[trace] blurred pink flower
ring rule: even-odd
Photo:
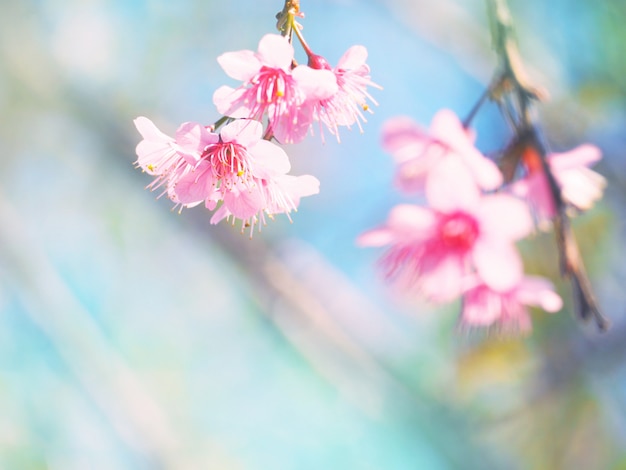
[[[447,158],[458,158],[469,170],[480,188],[487,190],[497,189],[503,182],[502,175],[496,164],[482,155],[474,145],[474,137],[470,131],[464,128],[460,120],[453,111],[442,109],[434,116],[428,131],[423,129],[409,117],[401,116],[388,120],[382,128],[382,145],[385,151],[391,154],[398,165],[395,181],[396,185],[403,191],[410,193],[423,190],[429,171]]]
[[[238,118],[249,118],[261,120],[267,112],[271,132],[281,143],[296,143],[304,138],[312,121],[312,114],[301,111],[306,99],[326,99],[337,92],[337,80],[330,70],[315,70],[305,65],[300,65],[293,68],[294,49],[287,39],[279,35],[267,34],[260,40],[257,52],[246,50],[225,53],[218,57],[218,62],[229,76],[244,83],[241,87],[235,88],[223,86],[216,90],[213,97],[214,103],[221,114]]]
[[[563,200],[579,210],[586,210],[592,207],[597,200],[601,199],[606,182],[605,178],[588,167],[599,161],[602,157],[600,149],[590,144],[585,144],[563,153],[552,153],[546,158],[556,181],[560,188]],[[526,157],[525,162],[528,172],[526,177],[517,181],[511,185],[511,191],[515,194],[528,200],[540,225],[550,221],[555,215],[555,205],[547,178],[540,165],[531,163]]]
[[[552,283],[548,280],[540,277],[530,276],[525,276],[513,287],[507,290],[499,291],[494,290],[484,283],[477,280],[477,284],[464,293],[461,320],[463,326],[476,326],[480,327],[495,326],[504,331],[517,332],[528,332],[531,328],[531,319],[526,306],[538,307],[548,312],[555,312],[561,309],[563,304],[559,295],[555,292]]]
[[[468,276],[475,270],[480,278],[491,288],[501,290],[513,287],[522,276],[522,262],[513,242],[528,234],[533,226],[527,206],[515,197],[502,194],[482,196],[469,170],[460,159],[446,159],[431,170],[425,190],[429,208],[405,204],[396,206],[391,212],[385,225],[362,234],[357,241],[362,246],[391,246],[382,260],[388,276],[407,287],[414,286],[429,298],[436,301],[448,301],[460,294]]]
[[[308,65],[313,69],[332,70],[336,78],[338,89],[336,93],[325,99],[309,101],[313,107],[313,112],[316,118],[324,124],[329,130],[339,140],[338,126],[345,126],[349,128],[356,123],[361,131],[363,131],[361,123],[367,121],[363,113],[367,111],[371,112],[367,101],[378,104],[367,90],[367,86],[382,88],[370,80],[370,67],[366,63],[368,53],[366,48],[360,45],[356,45],[349,48],[339,60],[334,70],[323,57],[310,53]]]

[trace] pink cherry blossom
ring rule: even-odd
[[[502,194],[482,196],[468,168],[458,159],[447,159],[432,169],[426,188],[426,197],[430,207],[402,204],[392,209],[386,224],[361,235],[357,242],[363,246],[390,246],[383,260],[387,277],[396,280],[407,288],[414,287],[433,301],[448,301],[459,295],[469,275],[475,271],[483,282],[492,288],[502,290],[514,286],[522,276],[522,262],[513,242],[528,234],[533,226],[527,206],[514,197]]]
[[[246,225],[253,227],[259,222],[265,223],[265,215],[272,217],[276,214],[285,213],[289,217],[290,212],[297,209],[301,197],[316,194],[319,190],[319,181],[310,175],[294,176],[287,174],[290,169],[289,159],[282,148],[262,138],[263,126],[257,121],[245,119],[236,120],[222,127],[219,133],[212,132],[200,124],[191,122],[184,123],[178,128],[175,139],[162,134],[147,118],[138,118],[135,123],[145,139],[137,146],[138,164],[156,177],[153,185],[166,184],[168,197],[180,207],[192,207],[202,203],[210,210],[217,209],[211,220],[214,224],[224,218],[239,219]]]
[[[171,182],[177,179],[180,175],[185,173],[191,159],[190,149],[186,141],[174,139],[161,132],[150,119],[142,116],[135,119],[134,124],[143,138],[136,147],[137,158],[136,165],[155,178],[147,188],[153,190],[166,183],[166,192],[171,190]],[[178,129],[177,138],[181,135],[183,128],[189,123],[185,123]]]
[[[430,170],[448,157],[460,159],[473,176],[479,187],[486,190],[497,189],[503,182],[502,175],[495,163],[483,156],[474,145],[474,138],[471,132],[464,128],[461,122],[454,112],[444,109],[435,114],[428,131],[423,129],[409,117],[401,116],[388,120],[382,128],[382,147],[392,155],[398,165],[395,182],[402,191],[411,193],[423,190]]]
[[[564,153],[553,153],[548,156],[547,160],[555,179],[561,190],[561,194],[564,201],[579,210],[586,210],[592,207],[595,202],[601,198],[606,184],[605,178],[588,167],[594,164],[602,158],[600,149],[592,145],[584,144]],[[529,171],[527,176],[511,185],[511,190],[514,194],[526,198],[531,206],[540,225],[544,225],[555,217],[555,205],[547,178],[540,165],[530,165],[526,166]]]
[[[265,144],[274,145],[266,141],[262,141],[262,124],[256,121],[241,119],[225,125],[218,134],[210,132],[198,123],[188,123],[178,131],[177,141],[184,141],[189,149],[196,149],[195,160],[189,170],[173,184],[174,200],[186,206],[204,201],[211,196],[214,190],[223,195],[234,188],[244,188],[253,186],[255,175],[254,168],[259,155],[263,156]],[[276,163],[281,168],[289,168],[287,156],[279,149],[281,153],[279,159]]]
[[[356,123],[362,132],[362,123],[367,121],[363,112],[371,112],[367,100],[376,105],[378,104],[367,90],[367,86],[382,88],[370,80],[370,67],[366,63],[368,53],[366,47],[359,45],[355,45],[348,49],[340,59],[334,70],[322,56],[309,53],[309,66],[315,69],[332,70],[336,78],[338,89],[336,93],[325,99],[312,101],[314,116],[325,125],[334,136],[339,140],[338,126],[345,126],[349,128]]]
[[[530,276],[525,276],[512,288],[502,291],[496,291],[484,283],[477,280],[476,284],[464,293],[461,317],[461,324],[465,326],[476,326],[480,327],[495,326],[502,331],[517,332],[528,332],[531,328],[531,319],[527,309],[528,306],[538,307],[548,312],[556,312],[562,308],[562,300],[554,290],[552,283],[548,280],[540,277]]]
[[[267,114],[271,132],[281,143],[294,143],[304,139],[313,118],[312,114],[302,112],[301,108],[307,99],[326,99],[337,92],[337,81],[333,73],[327,70],[315,70],[305,65],[293,67],[294,51],[288,40],[280,35],[268,34],[260,40],[257,53],[247,50],[225,53],[218,57],[218,62],[229,76],[244,83],[238,88],[223,86],[215,91],[213,101],[221,114],[239,118],[250,118],[260,120]]]
[[[224,219],[239,219],[243,221],[245,226],[250,226],[251,230],[259,222],[262,226],[266,221],[265,217],[273,218],[274,215],[284,213],[291,220],[289,213],[296,210],[302,197],[313,195],[319,193],[319,181],[311,175],[294,176],[283,174],[278,174],[269,179],[259,179],[253,189],[229,191],[224,197],[224,203],[216,211],[211,219],[211,223],[215,224]]]
[[[297,208],[300,198],[317,193],[319,189],[319,182],[310,175],[295,177],[286,174],[290,168],[288,157],[282,148],[262,138],[262,125],[258,121],[241,119],[224,126],[219,133],[219,140],[208,144],[204,149],[195,167],[183,177],[178,180],[174,188],[175,199],[185,205],[195,205],[203,200],[208,209],[213,209],[220,200],[224,202],[212,219],[214,223],[224,218],[239,219],[253,227],[258,221],[264,222],[266,214],[270,216],[280,213],[288,213]],[[193,133],[203,143],[208,139],[201,133]]]

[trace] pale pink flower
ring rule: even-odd
[[[319,193],[319,181],[310,175],[296,176],[286,175],[290,168],[289,158],[282,148],[262,138],[262,125],[259,121],[239,119],[221,128],[217,141],[213,141],[209,133],[197,132],[189,133],[188,146],[198,146],[192,139],[197,139],[202,143],[210,141],[205,147],[193,169],[177,181],[174,187],[175,200],[184,205],[194,205],[204,201],[207,208],[213,210],[221,200],[222,204],[216,211],[211,220],[213,224],[225,218],[238,219],[253,228],[257,222],[265,223],[265,217],[281,213],[289,214],[292,210],[296,210],[301,197]]]
[[[301,109],[307,99],[325,99],[337,92],[337,81],[333,73],[327,70],[315,70],[303,64],[293,68],[294,50],[288,40],[280,35],[268,34],[260,40],[257,52],[246,50],[225,53],[218,57],[218,62],[229,76],[244,83],[236,89],[228,86],[223,86],[216,90],[213,97],[214,103],[221,114],[239,118],[250,118],[260,120],[267,114],[271,132],[281,143],[294,143],[303,139],[310,126],[313,116],[309,113],[303,113]]]
[[[177,140],[164,134],[156,127],[152,121],[142,116],[135,119],[134,123],[137,129],[143,138],[136,147],[137,160],[135,165],[156,178],[148,186],[152,191],[164,184],[168,184],[174,176],[183,172],[188,165],[188,152],[183,143],[182,147]]]
[[[370,77],[370,69],[366,62],[368,53],[366,48],[360,45],[356,45],[349,48],[339,60],[336,67],[332,68],[325,59],[321,56],[310,53],[308,65],[315,69],[332,70],[336,78],[338,89],[336,93],[325,99],[312,101],[314,116],[319,120],[339,139],[338,126],[345,126],[349,128],[356,123],[362,132],[362,123],[367,122],[364,112],[371,112],[368,100],[374,104],[378,104],[367,90],[368,86],[381,89],[381,87],[373,82]]]
[[[522,276],[522,262],[513,242],[528,234],[533,226],[526,204],[511,196],[502,194],[482,196],[469,170],[459,159],[447,159],[432,169],[426,187],[426,197],[430,207],[402,204],[392,210],[385,225],[360,235],[358,243],[363,246],[390,246],[383,260],[388,277],[396,280],[406,287],[415,287],[429,298],[436,301],[448,301],[459,295],[468,276],[475,271],[486,284],[495,289],[505,289],[514,286]]]
[[[606,182],[605,178],[596,172],[588,168],[601,159],[601,150],[593,145],[584,144],[564,153],[553,153],[546,157],[552,173],[560,189],[563,201],[582,211],[591,208],[596,201],[601,199]],[[525,161],[528,172],[527,176],[517,181],[511,185],[511,190],[514,194],[526,198],[533,209],[540,226],[550,221],[555,215],[555,204],[547,178],[540,165]]]
[[[398,165],[395,180],[396,185],[403,191],[411,193],[423,190],[430,170],[447,158],[458,158],[468,168],[480,188],[487,190],[497,189],[503,182],[502,174],[494,162],[488,159],[475,147],[473,134],[465,128],[454,112],[444,108],[434,116],[429,129],[425,130],[409,117],[401,116],[388,120],[382,128],[382,147],[392,155]]]
[[[255,166],[261,165],[268,145],[277,149],[278,156],[273,162],[281,169],[290,169],[287,156],[282,149],[262,139],[262,124],[257,121],[240,119],[221,127],[219,134],[208,131],[204,126],[196,123],[186,123],[178,130],[177,141],[184,142],[189,150],[196,149],[195,159],[186,173],[175,181],[172,186],[172,199],[185,206],[194,205],[207,199],[216,191],[222,196],[229,191],[254,186],[256,177]],[[258,172],[263,171],[259,167]]]
[[[462,325],[469,327],[473,326],[482,327],[496,326],[499,330],[510,332],[527,332],[531,330],[531,320],[527,306],[538,307],[548,312],[556,312],[562,308],[563,303],[550,281],[544,278],[532,276],[525,276],[512,288],[502,291],[494,290],[484,283],[476,279],[476,284],[465,292],[463,298],[463,305],[460,320]]]
[[[215,224],[224,219],[238,219],[243,221],[243,226],[249,226],[252,232],[254,226],[258,223],[264,225],[266,221],[265,217],[273,218],[276,214],[286,214],[291,221],[289,213],[297,210],[301,198],[319,193],[319,181],[311,175],[294,176],[283,174],[278,174],[268,179],[259,179],[254,187],[250,189],[229,191],[224,197],[224,202],[215,212],[211,219],[211,223]]]
[[[289,214],[292,210],[296,210],[301,197],[319,193],[319,181],[312,176],[306,175],[296,177],[286,174],[290,169],[289,159],[282,148],[262,138],[263,126],[258,121],[243,119],[236,120],[222,127],[219,133],[212,132],[200,124],[191,122],[184,123],[178,128],[175,140],[162,133],[146,118],[138,118],[135,123],[145,139],[137,147],[138,165],[157,177],[153,184],[166,184],[167,193],[171,200],[182,207],[192,207],[202,203],[210,210],[214,210],[222,202],[211,220],[213,224],[224,218],[240,219],[252,228],[258,221],[265,223],[265,217],[281,213]]]

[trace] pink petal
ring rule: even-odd
[[[463,155],[464,161],[472,173],[478,185],[485,190],[493,190],[499,188],[503,183],[503,175],[495,163],[482,155],[479,151],[467,151]]]
[[[314,177],[310,175],[295,176],[289,175],[280,175],[265,182],[265,194],[268,204],[267,211],[274,214],[279,213],[287,213],[296,209],[299,204],[302,197],[313,195],[319,193],[319,181]]]
[[[162,168],[161,163],[162,159],[166,159],[169,153],[170,157],[174,152],[172,145],[172,143],[143,140],[136,146],[136,153],[138,157],[137,164],[146,172],[151,175],[159,175],[168,170],[168,167]]]
[[[228,208],[224,204],[218,208],[214,213],[211,218],[210,221],[211,224],[216,224],[218,223],[225,218],[229,217],[231,214],[228,210]]]
[[[299,176],[283,175],[279,177],[281,180],[281,184],[287,191],[298,199],[304,197],[314,195],[319,193],[319,189],[320,183],[318,179],[311,175],[301,175]]]
[[[411,194],[410,193],[422,192],[425,187],[426,178],[432,162],[433,161],[426,158],[417,158],[401,163],[397,168],[396,174],[394,178],[394,184],[403,192]]]
[[[289,72],[294,55],[294,49],[287,39],[279,35],[273,34],[267,34],[259,41],[257,57],[261,60],[262,64],[272,68],[279,68]]]
[[[537,305],[547,312],[551,312],[552,313],[561,310],[563,306],[563,302],[560,296],[556,292],[550,291],[544,291],[541,296]]]
[[[383,246],[391,244],[395,241],[395,235],[392,231],[385,227],[381,227],[367,231],[363,233],[357,237],[356,242],[357,246],[364,247],[369,246],[376,247]]]
[[[320,181],[316,178],[310,175],[302,175],[297,177],[297,181],[299,192],[300,197],[304,197],[312,195],[318,194],[319,192]]]
[[[508,191],[512,194],[520,198],[527,198],[531,191],[531,183],[529,180],[529,176],[520,179],[514,182],[507,187]]]
[[[484,326],[490,325],[500,318],[502,311],[502,295],[491,290],[483,284],[482,284],[467,292],[464,297],[462,316],[463,322],[469,325]]]
[[[492,240],[481,238],[475,243],[472,252],[473,260],[479,276],[484,282],[488,286],[495,291],[502,292],[509,290],[515,286],[521,279],[523,272],[521,257],[513,244],[508,243],[504,243],[498,240]]]
[[[490,190],[498,188],[502,184],[503,180],[502,174],[495,163],[483,156],[481,152],[475,148],[473,141],[473,135],[468,130],[464,128],[461,122],[453,111],[445,109],[438,112],[434,117],[431,124],[430,132],[434,138],[444,143],[452,150],[461,156],[470,169],[479,186],[484,189]]]
[[[562,308],[563,302],[560,296],[555,292],[552,282],[544,278],[536,276],[525,276],[516,290],[516,298],[522,303],[527,305],[538,306],[548,312],[556,312]]]
[[[227,52],[219,56],[217,60],[220,65],[226,73],[228,75],[232,78],[245,82],[249,80],[258,72],[261,67],[261,63],[253,51],[247,50],[241,50],[243,51]]]
[[[446,156],[442,158],[430,171],[427,177],[425,190],[427,199],[432,208],[440,212],[446,213],[450,213],[457,210],[473,211],[479,204],[481,197],[480,192],[471,174],[465,165],[458,158]]]
[[[182,150],[190,153],[195,154],[199,157],[203,152],[206,146],[213,143],[216,143],[219,139],[219,135],[209,132],[203,125],[193,122],[186,122],[180,125],[176,133],[176,142]]]
[[[280,143],[287,144],[292,144],[300,142],[305,138],[311,126],[313,118],[313,109],[309,102],[305,102],[299,106],[293,111],[281,116],[278,120],[272,120],[271,123],[274,136]],[[273,112],[270,109],[269,114]]]
[[[430,127],[430,134],[436,139],[446,144],[453,149],[459,148],[465,150],[468,146],[472,147],[473,143],[458,117],[454,112],[448,109],[442,109],[436,113],[432,120]]]
[[[353,70],[357,69],[366,63],[368,55],[367,49],[361,45],[354,45],[348,49],[338,61],[336,69],[341,70]]]
[[[447,302],[451,301],[461,293],[463,281],[466,274],[463,265],[463,260],[459,256],[453,255],[449,255],[437,260],[437,264],[429,270],[422,273],[422,278],[421,287],[424,293],[430,300],[438,302]]]
[[[196,204],[203,201],[210,196],[213,191],[213,179],[210,165],[202,165],[195,169],[190,171],[182,177],[176,181],[175,185],[171,190],[175,195],[177,201],[184,205]]]
[[[533,231],[533,221],[528,206],[522,201],[512,196],[504,194],[496,194],[484,197],[476,213],[480,226],[480,231],[492,239],[500,239],[504,241],[512,241],[521,239]]]
[[[601,175],[586,167],[582,167],[564,172],[559,175],[559,181],[562,187],[563,198],[581,210],[586,210],[592,207],[595,202],[602,198],[603,192],[606,185],[606,179]]]
[[[175,149],[175,143],[174,139],[164,134],[148,119],[144,117],[139,117],[133,121],[144,139],[136,145],[137,163],[144,171],[151,175],[157,176],[162,175],[169,170],[171,166],[176,164],[177,156]]]
[[[268,179],[274,176],[287,173],[290,169],[290,164],[289,159],[285,151],[280,147],[273,143],[266,140],[260,140],[248,148],[248,152],[254,159],[254,165],[253,170],[254,176],[264,179]]]
[[[217,189],[214,188],[212,192],[205,200],[205,206],[208,210],[212,211],[216,208],[219,201],[221,201],[221,192]]]
[[[516,195],[526,199],[532,210],[540,222],[550,220],[556,214],[555,204],[546,178],[544,172],[535,172],[513,183],[510,187],[510,191]]]
[[[414,205],[406,204],[401,204],[394,207],[391,211],[387,220],[387,226],[399,235],[399,238],[417,239],[426,238],[430,235],[430,232],[435,225],[436,219],[432,211],[426,208]]]
[[[264,210],[265,202],[262,192],[258,186],[256,188],[250,189],[233,190],[225,193],[224,196],[224,204],[230,213],[237,218],[244,220],[248,219],[258,214],[260,210]]]
[[[142,136],[145,140],[155,142],[166,142],[173,141],[173,139],[162,132],[161,132],[151,120],[143,116],[139,116],[133,121],[138,131]]]
[[[243,146],[244,147],[248,147],[258,142],[262,138],[263,126],[260,122],[249,119],[238,119],[228,124],[221,128],[219,133],[223,142],[233,142]]]
[[[418,156],[423,150],[425,144],[431,140],[425,133],[423,129],[411,118],[406,116],[401,116],[389,119],[383,124],[381,134],[381,144],[384,150],[392,155],[399,162],[405,161],[412,156]],[[404,157],[399,159],[397,155],[398,151],[408,146],[414,146],[417,145],[417,150],[413,152],[403,152]]]
[[[305,65],[299,65],[293,70],[292,75],[298,86],[303,92],[308,100],[321,100],[330,98],[337,93],[338,89],[337,80],[335,75],[331,70],[313,69]]]
[[[574,167],[590,167],[602,158],[602,151],[597,147],[590,144],[583,144],[567,152],[561,153],[554,153],[548,156],[548,161],[553,169],[557,172]]]
[[[429,210],[419,206],[407,204],[401,204],[394,207],[391,211],[384,227],[373,229],[364,233],[357,238],[357,244],[361,246],[380,246],[393,243],[402,243],[425,239],[429,237],[436,222],[435,215]]]
[[[252,112],[250,107],[244,104],[242,98],[246,91],[244,88],[235,89],[225,85],[216,90],[213,95],[213,102],[220,114],[236,118],[247,118],[251,116]]]

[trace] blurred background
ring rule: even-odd
[[[521,243],[527,271],[552,277],[566,304],[559,314],[533,312],[534,334],[520,338],[503,338],[481,332],[458,332],[458,304],[438,309],[398,295],[382,283],[376,265],[380,250],[356,248],[355,236],[384,220],[391,205],[404,200],[392,187],[393,164],[378,146],[380,126],[390,117],[404,113],[427,125],[437,109],[447,107],[464,116],[480,96],[496,64],[490,45],[486,8],[483,0],[302,0],[304,32],[311,47],[334,63],[353,43],[367,46],[373,80],[385,88],[371,92],[379,102],[362,135],[355,129],[341,133],[341,143],[315,136],[287,149],[296,174],[312,173],[321,180],[321,194],[303,200],[293,224],[281,216],[250,238],[227,224],[209,226],[210,214],[201,207],[173,213],[169,201],[143,189],[151,179],[132,167],[139,138],[131,120],[144,114],[170,135],[181,121],[215,122],[212,93],[220,84],[233,84],[215,60],[224,51],[256,48],[260,36],[273,31],[281,0],[199,1],[25,0],[0,4],[0,469],[262,469],[626,469],[626,328],[625,311],[626,85],[626,4],[621,0],[573,3],[567,0],[511,2],[521,51],[534,81],[549,91],[550,100],[541,105],[540,117],[554,151],[591,141],[602,148],[605,158],[596,168],[609,182],[604,200],[573,223],[596,293],[614,328],[604,335],[573,320],[570,287],[559,280],[553,235],[539,235]],[[494,105],[486,105],[476,120],[479,147],[487,153],[502,147],[509,134]]]

